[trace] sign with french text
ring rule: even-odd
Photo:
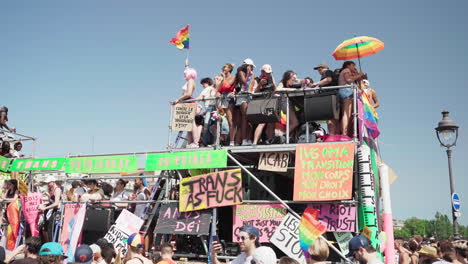
[[[233,207],[233,242],[240,242],[240,229],[245,225],[251,225],[259,229],[260,233],[259,240],[260,243],[269,243],[271,237],[276,230],[276,229],[280,224],[283,218],[287,214],[287,210],[282,204],[245,204],[241,205],[237,205]]]
[[[104,237],[108,242],[113,244],[116,252],[118,252],[121,247],[121,256],[125,256],[127,252],[127,243],[126,241],[131,234],[129,234],[124,231],[120,229],[118,225],[112,225]]]
[[[174,109],[172,123],[172,129],[178,131],[192,131],[193,123],[194,121],[197,104],[195,103],[180,103],[182,104],[178,104],[174,105]]]
[[[327,232],[356,232],[356,204],[312,204],[307,206],[311,208],[320,209],[318,220],[327,227]]]
[[[202,210],[187,212],[179,212],[178,204],[166,204],[161,206],[161,207],[157,223],[155,229],[155,233],[160,234],[176,234],[199,235],[208,235],[210,226],[211,214],[212,216],[211,210]]]
[[[39,236],[38,222],[40,214],[39,213],[38,206],[42,204],[42,194],[40,193],[28,193],[28,195],[27,196],[21,195],[21,200],[23,215],[26,221],[29,225],[32,237],[33,236]]]
[[[227,164],[227,150],[211,150],[207,151],[202,151],[180,152],[164,153],[148,154],[147,156],[145,170],[148,171],[169,170],[186,169],[215,168],[225,168]]]
[[[66,158],[39,158],[37,159],[15,159],[12,164],[10,168],[10,171],[23,171],[44,170],[60,170],[62,169],[65,162]]]
[[[294,194],[293,199],[296,201],[322,201],[345,200],[352,198],[353,167],[354,163],[354,143],[331,143],[323,144],[301,144],[296,147],[296,154],[294,178]]]
[[[290,157],[290,153],[288,152],[261,152],[260,154],[258,166],[258,170],[270,171],[281,172],[287,172]]]
[[[290,213],[288,213],[283,219],[281,223],[277,228],[270,240],[271,244],[272,243],[282,251],[288,256],[304,264],[306,263],[306,260],[302,250],[301,250],[299,238],[299,232],[300,220]]]
[[[65,173],[101,173],[124,172],[134,172],[138,170],[138,164],[137,157],[132,155],[127,156],[114,156],[92,157],[69,158],[66,160]]]
[[[209,208],[241,204],[243,199],[241,169],[235,169],[233,170],[229,170],[216,172],[192,177],[184,178],[180,179],[180,185],[179,212],[185,212]]]

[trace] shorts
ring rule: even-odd
[[[339,89],[338,93],[340,100],[340,101],[354,97],[353,96],[353,89],[351,88],[342,88],[340,89]]]
[[[229,133],[229,124],[227,120],[228,119],[224,117],[220,119],[222,120],[220,124],[221,130],[221,135],[228,135]],[[213,126],[213,125],[215,126],[216,125],[216,121],[211,120],[210,123],[210,133],[214,135]]]
[[[223,93],[221,98],[219,98],[217,105],[222,108],[226,109],[230,106],[228,105],[235,105],[235,101],[234,98],[228,97],[226,96],[230,93]]]
[[[252,100],[252,98],[251,94],[241,93],[242,94],[238,94],[236,98],[236,104],[234,105],[238,106],[243,105],[241,104],[245,102],[248,103]]]

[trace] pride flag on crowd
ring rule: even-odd
[[[316,239],[326,232],[326,226],[321,223],[318,219],[319,214],[320,210],[313,208],[306,208],[302,216],[299,228],[299,236],[300,246],[306,256],[308,256],[308,249]]]
[[[189,40],[190,36],[189,31],[189,25],[187,25],[187,26],[177,32],[176,36],[169,41],[169,43],[176,45],[177,48],[180,49],[189,49]]]
[[[361,139],[365,128],[369,136],[375,139],[380,135],[380,131],[378,127],[379,118],[377,113],[374,108],[370,102],[369,98],[365,91],[361,91],[358,102],[358,119],[360,123],[361,131],[360,135]]]
[[[19,229],[20,229],[20,212],[21,204],[19,200],[18,199],[13,201],[7,206],[7,208],[6,212],[9,223],[7,227],[6,248],[11,251],[13,251],[16,247]]]

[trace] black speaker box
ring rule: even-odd
[[[267,99],[261,98],[263,99],[255,99],[249,102],[246,115],[250,123],[255,124],[268,123],[272,123],[279,122],[280,118],[280,110],[281,104],[280,97],[273,97]]]
[[[339,119],[340,111],[340,104],[338,94],[338,90],[333,90],[311,95],[306,95],[304,99],[304,111],[305,121],[319,121],[324,120]]]
[[[111,226],[114,222],[114,212],[115,208],[111,207],[95,206],[89,206],[86,210],[85,220],[83,226],[83,243],[90,244],[94,243],[98,239],[104,237],[107,232]]]

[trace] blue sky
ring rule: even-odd
[[[462,209],[468,197],[468,147],[468,120],[465,101],[468,94],[466,73],[468,54],[465,49],[468,45],[467,1],[336,1],[235,1],[231,2],[207,1],[19,1],[2,1],[0,10],[0,86],[3,91],[0,104],[9,106],[10,123],[21,133],[39,138],[37,149],[39,156],[48,157],[92,153],[91,140],[94,136],[94,153],[109,153],[160,150],[165,148],[169,115],[169,101],[180,95],[183,82],[183,62],[186,54],[167,43],[186,24],[191,24],[191,42],[190,61],[201,77],[214,76],[225,62],[239,64],[248,56],[258,65],[270,63],[278,81],[285,70],[293,69],[302,77],[320,78],[311,68],[321,62],[328,62],[332,68],[339,68],[343,61],[335,61],[331,54],[335,47],[344,40],[355,35],[374,36],[384,41],[386,46],[380,53],[362,59],[363,68],[380,97],[381,136],[380,140],[383,159],[397,172],[399,178],[392,186],[393,213],[400,219],[411,217],[432,218],[437,210],[450,215],[450,199],[446,153],[438,144],[434,131],[443,109],[449,110],[453,119],[460,125],[459,141],[453,152],[456,189],[461,195]],[[468,225],[468,218],[464,214],[459,220],[463,225]]]

